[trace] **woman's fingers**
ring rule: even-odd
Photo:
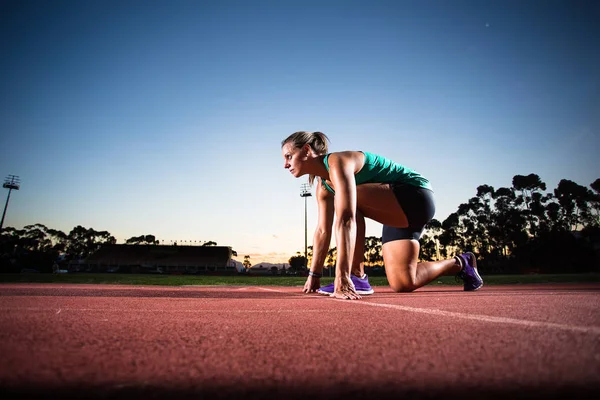
[[[336,298],[340,299],[351,300],[357,300],[362,298],[360,295],[353,290],[348,288],[349,289],[342,289],[338,291],[334,292],[333,296]]]
[[[319,289],[320,285],[320,281],[318,278],[314,278],[310,276],[309,276],[304,286],[302,291],[305,293],[309,293],[316,292],[318,288]]]

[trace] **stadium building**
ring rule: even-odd
[[[70,271],[138,273],[167,273],[176,274],[227,273],[236,274],[237,270],[232,260],[232,248],[227,246],[193,246],[165,245],[114,244],[103,246],[93,254],[80,262],[70,264]]]

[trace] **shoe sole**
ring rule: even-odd
[[[358,289],[357,294],[362,295],[370,295],[374,293],[374,290],[372,289],[367,291],[365,290],[359,290]],[[331,295],[334,293],[322,291],[321,290],[317,290],[318,295],[319,294],[332,296]]]
[[[479,274],[475,255],[471,252],[468,252],[464,254],[467,254],[470,258],[469,262],[470,261],[472,260],[472,266],[478,279],[481,281],[481,284],[477,287],[473,289],[467,290],[464,291],[476,291],[480,289],[484,285],[483,280]]]
[[[372,289],[368,290],[369,291],[365,290],[357,290],[357,293],[361,295],[370,295],[374,293],[374,290]]]

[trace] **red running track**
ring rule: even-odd
[[[396,294],[386,287],[376,287],[376,294],[359,301],[342,301],[318,295],[303,295],[298,287],[151,287],[103,285],[4,284],[0,286],[0,387],[3,398],[215,398],[315,399],[426,398],[564,398],[597,397],[600,393],[600,284],[489,286],[477,292],[464,292],[456,286],[428,286],[409,294]]]

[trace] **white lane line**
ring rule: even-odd
[[[366,301],[351,301],[350,304],[358,304],[385,308],[389,308],[404,311],[454,318],[459,318],[491,323],[509,324],[522,326],[555,329],[595,334],[600,336],[600,327],[589,327],[563,324],[547,322],[526,320],[512,318],[491,316],[476,314],[472,314],[453,312],[436,309],[420,308],[382,303],[374,303]],[[273,289],[261,288],[261,289],[276,292],[285,293],[287,292]],[[347,300],[340,300],[339,301],[349,302]]]
[[[266,291],[282,293],[287,294],[285,293],[290,293],[288,292],[287,292],[279,290],[273,289],[262,287],[256,287],[259,289]],[[291,292],[290,294],[292,294]]]
[[[477,314],[470,314],[446,311],[437,309],[419,308],[392,304],[380,303],[374,303],[366,301],[350,301],[349,304],[355,304],[386,308],[410,312],[453,318],[459,318],[483,322],[492,323],[524,326],[550,329],[554,329],[600,335],[600,327],[589,327],[537,321],[526,320],[503,317],[499,317]],[[293,312],[323,312],[326,310],[294,310],[227,310],[227,312],[246,313],[270,313]],[[124,309],[71,309],[65,308],[62,310],[83,311],[130,311],[153,312],[161,312],[164,310],[139,309],[134,310]],[[16,311],[20,310],[29,311],[47,311],[47,309],[39,308],[0,308],[0,311]],[[172,312],[204,313],[209,312],[223,312],[223,310],[172,310]],[[290,293],[285,291],[261,287],[257,287],[263,290],[281,293]],[[310,296],[311,299],[318,298],[317,296]],[[348,302],[347,300],[337,300],[339,301]],[[327,298],[327,296],[321,296],[320,297]],[[165,310],[166,313],[171,311]]]
[[[518,319],[513,318],[489,316],[487,315],[473,314],[445,311],[437,309],[420,308],[382,303],[375,303],[363,301],[351,301],[352,304],[357,304],[375,307],[388,308],[403,311],[454,318],[459,318],[483,322],[514,325],[540,328],[566,330],[569,331],[595,334],[600,336],[600,327],[589,327],[563,324],[547,322]],[[343,302],[348,300],[339,300]]]

